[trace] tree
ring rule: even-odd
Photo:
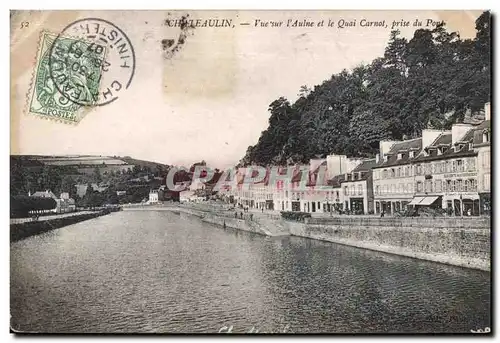
[[[251,164],[261,165],[307,163],[310,158],[333,153],[351,156],[373,156],[381,139],[396,140],[406,137],[417,138],[428,124],[438,129],[450,129],[453,123],[463,121],[465,113],[479,111],[490,98],[490,77],[491,15],[485,11],[476,21],[476,36],[473,40],[460,38],[458,33],[448,31],[443,22],[432,29],[417,29],[409,40],[401,37],[398,31],[392,31],[383,56],[375,59],[370,64],[357,66],[350,71],[343,70],[311,89],[305,86],[301,87],[298,98],[292,105],[287,99],[280,97],[269,105],[269,125],[261,134],[256,144],[249,147],[238,165],[243,166]]]
[[[98,183],[102,182],[102,177],[98,166],[97,165],[94,169],[93,174],[93,178],[94,182]]]

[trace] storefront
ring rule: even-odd
[[[491,193],[489,192],[485,193],[479,193],[479,203],[480,207],[479,212],[480,210],[480,215],[490,215],[491,213]]]
[[[362,214],[363,212],[364,214],[364,199],[362,198],[350,198],[350,208],[349,206],[350,211],[357,214],[358,213]]]
[[[274,210],[274,205],[273,200],[266,200],[265,205],[266,205],[266,209],[270,210]]]
[[[444,196],[443,204],[443,208],[447,209],[448,213],[455,216],[479,216],[481,211],[480,204],[480,198],[478,193],[470,192],[465,192],[461,193],[449,193]]]
[[[413,206],[414,208],[421,207],[427,207],[435,209],[439,209],[442,208],[442,203],[443,199],[442,196],[438,196],[434,195],[435,196],[416,196],[405,206]]]

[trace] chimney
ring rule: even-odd
[[[485,120],[491,120],[491,112],[490,114],[491,109],[490,106],[491,108],[491,103],[489,102],[487,103],[486,103],[484,107],[485,115]]]

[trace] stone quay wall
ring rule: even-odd
[[[373,218],[355,218],[342,217],[338,218],[308,218],[305,223],[293,222],[286,222],[292,235],[327,241],[415,258],[488,271],[490,270],[491,247],[490,220],[485,218]]]

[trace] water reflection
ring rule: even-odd
[[[144,212],[115,213],[11,244],[11,302],[12,326],[15,330],[46,332],[217,332],[225,326],[235,332],[247,332],[253,328],[262,332],[306,332],[468,332],[472,329],[490,327],[490,311],[489,273],[454,267],[297,237],[270,238],[229,228],[225,229],[201,222],[198,218],[165,212]]]

